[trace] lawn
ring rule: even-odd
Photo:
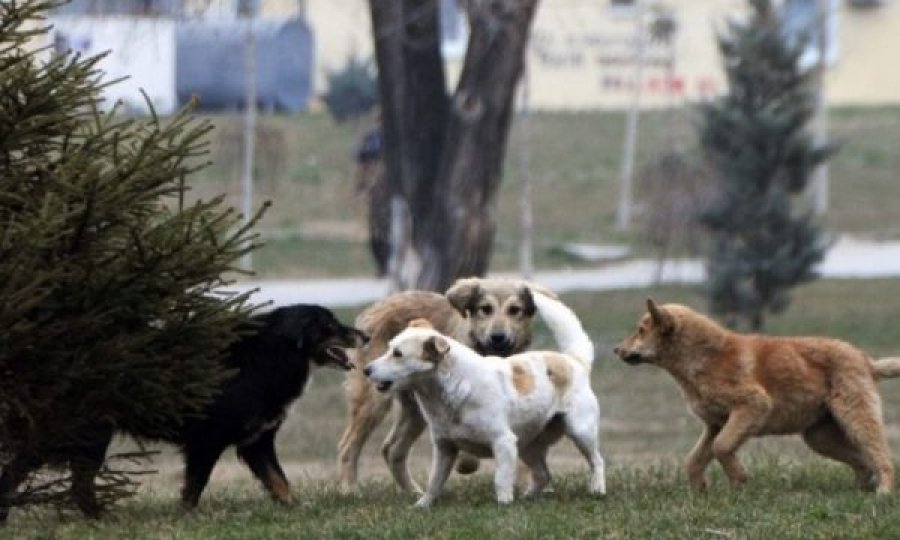
[[[260,120],[255,201],[273,200],[274,206],[260,225],[269,242],[256,256],[256,268],[262,277],[304,277],[372,274],[373,268],[366,245],[366,203],[354,190],[353,145],[370,121],[338,125],[323,113],[292,116],[263,116]],[[530,155],[536,235],[536,263],[541,269],[578,263],[559,254],[558,247],[565,242],[628,242],[640,249],[640,227],[625,233],[614,230],[614,222],[623,128],[622,112],[581,112],[575,113],[537,113],[531,117]],[[832,204],[824,224],[831,230],[877,237],[900,237],[900,225],[893,217],[900,214],[900,187],[896,171],[900,170],[900,107],[837,109],[831,116],[832,135],[842,146],[831,165]],[[224,191],[233,205],[240,206],[240,117],[215,116],[216,130],[211,137],[212,166],[189,179],[196,197],[207,198]],[[519,191],[519,160],[522,140],[514,124],[507,157],[506,175],[497,200],[498,229],[493,269],[514,269],[517,259]],[[638,169],[657,158],[666,148],[692,149],[695,143],[690,109],[648,112],[640,118]]]
[[[15,513],[6,532],[12,537],[137,538],[241,538],[300,537],[395,538],[418,537],[455,538],[607,537],[612,538],[772,538],[897,537],[900,533],[900,496],[878,499],[854,490],[850,470],[812,455],[795,436],[753,441],[743,452],[752,479],[745,489],[733,493],[716,465],[710,494],[702,499],[690,496],[679,464],[700,432],[700,424],[688,414],[674,382],[664,372],[648,366],[630,367],[612,357],[611,347],[629,331],[649,294],[659,301],[678,301],[702,308],[702,298],[690,289],[669,287],[647,290],[572,294],[563,298],[580,314],[598,349],[593,381],[603,409],[602,446],[609,473],[609,496],[599,501],[586,495],[586,469],[571,444],[563,442],[551,452],[551,468],[557,473],[556,492],[539,501],[516,502],[511,508],[498,508],[493,501],[489,462],[473,479],[453,478],[443,499],[431,512],[411,509],[412,497],[394,491],[377,451],[384,427],[373,438],[363,459],[364,488],[359,495],[340,495],[335,479],[334,448],[343,426],[345,411],[338,372],[318,375],[279,435],[279,451],[299,502],[286,509],[268,502],[231,453],[222,459],[196,513],[185,515],[176,503],[181,464],[168,450],[154,464],[159,470],[136,497],[114,508],[110,515],[96,524],[42,510]],[[769,331],[778,334],[829,334],[852,341],[877,356],[900,353],[896,296],[900,280],[821,281],[799,290],[791,310],[770,320]],[[881,382],[890,445],[900,452],[900,380]],[[429,462],[427,440],[418,442],[411,462],[415,478],[424,482]],[[545,331],[539,333],[537,346],[552,346]],[[347,320],[353,313],[348,309],[340,314]]]

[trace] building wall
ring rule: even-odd
[[[100,60],[98,67],[105,72],[104,81],[122,80],[104,90],[103,95],[109,104],[120,100],[125,108],[135,111],[147,112],[148,108],[141,91],[145,92],[157,113],[164,114],[173,113],[177,105],[175,90],[175,25],[171,19],[119,17],[114,16],[101,18],[60,16],[51,18],[53,26],[49,40],[59,51],[70,50],[88,56],[96,55],[111,50],[115,52]]]
[[[633,11],[612,8],[607,0],[542,0],[536,15],[531,45],[528,52],[531,104],[536,109],[563,109],[620,108],[631,102],[637,74],[633,59],[635,28]],[[671,49],[655,44],[648,44],[644,50],[645,61],[641,81],[641,104],[648,107],[665,106],[699,99],[724,91],[724,81],[714,34],[730,16],[740,16],[747,3],[743,0],[669,0],[678,24],[671,67],[665,65]],[[889,1],[879,8],[864,10],[851,8],[842,0],[838,4],[839,57],[828,74],[828,100],[832,105],[900,103],[900,74],[894,57],[900,49],[900,1]],[[305,10],[316,40],[316,92],[324,92],[326,72],[341,67],[351,53],[371,57],[371,29],[367,0],[305,0]],[[458,72],[460,60],[451,58],[447,60],[450,79]]]
[[[531,104],[535,109],[568,110],[623,107],[631,102],[637,74],[633,59],[635,18],[629,12],[610,7],[609,0],[541,0],[536,16],[528,55]],[[671,50],[654,43],[646,46],[641,82],[641,104],[648,107],[675,105],[724,91],[724,84],[714,32],[730,16],[739,16],[746,5],[745,0],[668,0],[676,15],[678,30]],[[900,49],[900,0],[887,1],[879,8],[857,10],[838,0],[838,56],[827,76],[827,99],[833,105],[861,104],[868,105],[900,103],[900,73],[895,56]],[[372,58],[372,33],[367,0],[261,0],[260,15],[264,18],[304,17],[312,28],[315,49],[314,58],[313,94],[320,95],[327,89],[327,74],[343,67],[351,55]],[[233,17],[237,0],[188,0],[185,10],[187,15]],[[451,84],[460,67],[461,55],[450,53],[446,64]],[[671,66],[665,65],[673,51]]]
[[[836,104],[895,104],[900,102],[900,57],[900,2],[893,0],[878,8],[868,9],[852,9],[845,6],[840,10],[839,31],[839,58],[828,74],[827,85],[827,95],[829,102]]]
[[[636,56],[638,10],[611,7],[609,2],[577,0],[542,1],[536,16],[528,58],[530,91],[534,107],[554,109],[609,108],[622,107],[632,102],[635,84],[641,84],[641,104],[648,106],[670,105],[686,99],[695,99],[721,91],[723,83],[714,42],[714,22],[740,5],[740,1],[724,0],[694,0],[674,3],[677,7],[673,10],[678,29],[670,45],[643,40],[643,61],[639,77]],[[645,9],[642,19],[647,24],[652,14]]]
[[[313,88],[316,95],[320,95],[327,90],[327,77],[329,73],[341,69],[352,55],[374,61],[371,22],[367,0],[306,0],[305,15],[312,31],[315,47],[315,71]]]

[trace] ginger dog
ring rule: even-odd
[[[737,451],[750,438],[764,435],[800,433],[812,451],[851,466],[861,488],[875,488],[877,493],[889,493],[893,490],[894,470],[884,432],[880,398],[876,385],[879,378],[900,376],[900,359],[873,360],[865,353],[843,341],[820,337],[772,337],[734,333],[687,307],[675,304],[660,306],[648,299],[648,313],[641,318],[635,332],[616,347],[615,354],[631,365],[646,363],[656,365],[668,371],[681,387],[691,410],[705,425],[705,429],[687,459],[686,470],[692,489],[699,493],[706,490],[705,470],[714,458],[721,464],[732,486],[738,487],[746,481],[747,475],[737,456]]]

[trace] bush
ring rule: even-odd
[[[378,102],[378,83],[371,62],[358,59],[354,54],[342,69],[328,74],[328,90],[323,99],[329,111],[337,122],[342,122],[362,116],[374,108]]]

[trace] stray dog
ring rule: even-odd
[[[237,446],[237,454],[275,500],[285,504],[291,501],[289,485],[276,456],[274,441],[290,403],[301,395],[313,369],[324,365],[349,371],[352,365],[344,349],[361,347],[368,340],[363,333],[340,323],[329,309],[314,305],[292,305],[252,317],[251,322],[237,329],[242,336],[232,345],[223,361],[225,367],[236,370],[236,374],[225,381],[220,393],[198,418],[189,419],[175,437],[151,433],[128,433],[140,439],[162,440],[179,445],[185,460],[185,478],[181,497],[184,506],[189,509],[195,507],[217,461],[224,450],[231,445]],[[115,431],[112,427],[99,427],[86,438],[90,440],[81,447],[67,449],[64,461],[73,463],[72,493],[76,503],[86,515],[97,517],[100,509],[94,493],[94,479],[104,460],[107,448]],[[42,464],[18,462],[14,459],[0,477],[0,521],[6,518],[9,508],[5,502],[29,472],[38,468]]]
[[[540,290],[549,295],[553,294],[535,285],[517,280],[493,278],[468,278],[459,280],[443,295],[421,291],[410,291],[395,294],[369,307],[357,317],[355,325],[372,338],[368,346],[361,350],[357,363],[361,368],[385,352],[391,339],[407,327],[410,321],[420,318],[428,320],[437,331],[469,346],[483,354],[504,356],[523,351],[530,345],[532,334],[532,321],[535,311],[532,290]],[[425,429],[426,424],[412,395],[408,392],[396,392],[393,397],[376,392],[372,383],[363,376],[358,369],[347,374],[346,393],[351,416],[338,446],[341,487],[348,491],[356,488],[358,461],[365,441],[390,410],[393,400],[398,404],[393,426],[382,447],[382,454],[396,482],[405,491],[421,491],[411,479],[407,466],[407,457],[413,444]],[[470,456],[462,456],[456,469],[466,475],[477,470],[478,461]]]
[[[392,340],[388,351],[365,368],[364,372],[382,393],[392,389],[413,391],[430,427],[433,449],[433,462],[427,489],[415,506],[429,507],[440,494],[458,453],[463,450],[479,457],[493,457],[496,461],[495,485],[498,503],[512,503],[517,462],[520,457],[531,471],[532,479],[527,495],[540,495],[550,480],[550,472],[546,463],[547,450],[565,433],[588,461],[592,472],[589,491],[594,494],[605,494],[604,462],[598,450],[599,405],[590,385],[590,370],[593,359],[593,346],[574,313],[558,300],[536,293],[533,300],[554,334],[563,352],[526,352],[506,358],[485,357],[456,340],[438,333],[427,321],[416,321]]]
[[[747,475],[737,456],[737,451],[749,438],[763,435],[800,433],[808,446],[818,454],[851,465],[861,488],[875,487],[878,493],[889,493],[893,487],[893,465],[884,432],[880,399],[875,382],[880,378],[900,376],[900,359],[873,360],[863,352],[843,341],[819,337],[774,337],[738,334],[725,329],[710,319],[682,305],[668,304],[660,307],[648,299],[648,313],[641,318],[634,334],[627,338],[614,350],[628,364],[654,364],[668,371],[681,387],[692,411],[705,425],[705,429],[687,459],[686,468],[691,487],[698,494],[706,490],[705,470],[714,458],[720,463],[733,486],[737,487],[746,481]]]

